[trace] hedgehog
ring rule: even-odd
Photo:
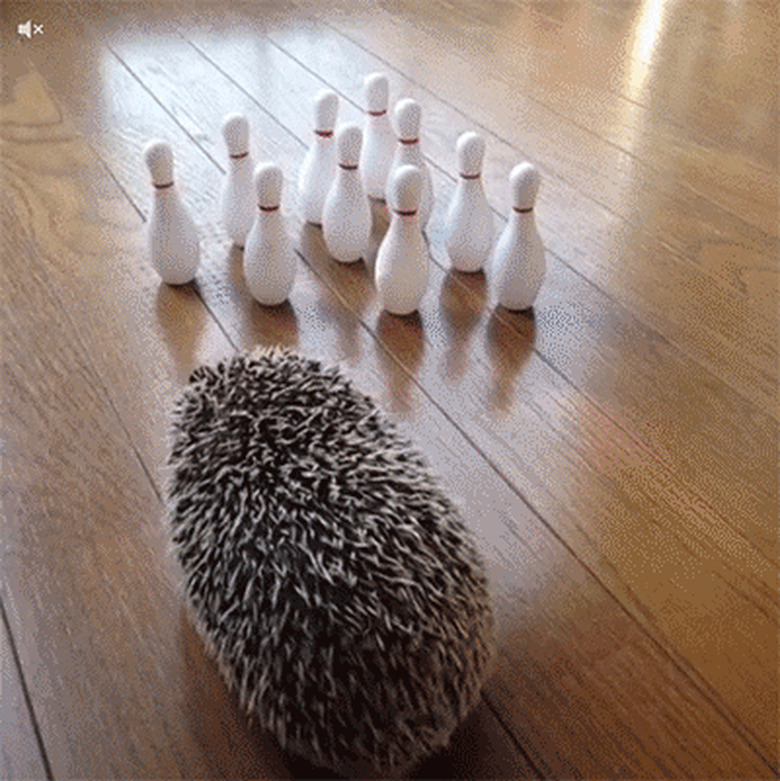
[[[242,707],[290,753],[336,773],[398,776],[447,743],[455,728],[477,704],[495,656],[494,623],[484,565],[471,532],[430,471],[422,455],[339,370],[277,347],[196,368],[174,408],[165,515],[173,552],[180,565],[188,613],[228,686],[237,692]]]

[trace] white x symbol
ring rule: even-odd
[[[33,25],[34,29],[34,34],[43,34],[43,24],[35,24]]]

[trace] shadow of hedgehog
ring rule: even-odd
[[[494,656],[493,622],[486,576],[471,533],[430,474],[423,458],[380,414],[374,403],[335,370],[288,351],[274,349],[196,369],[175,407],[166,511],[174,552],[182,568],[190,616],[229,686],[238,692],[242,706],[290,752],[342,774],[399,775],[445,743],[458,724],[477,703]]]

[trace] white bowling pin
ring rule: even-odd
[[[200,250],[198,233],[194,223],[179,197],[173,176],[173,155],[170,145],[162,140],[148,143],[144,151],[145,161],[149,169],[154,187],[154,199],[147,231],[148,243],[151,265],[165,282],[172,285],[184,284],[193,280],[198,267]]]
[[[362,138],[362,131],[357,125],[349,124],[340,127],[336,135],[337,156],[339,162],[335,180],[328,193],[323,209],[322,224],[323,234],[328,250],[332,257],[341,262],[351,262],[360,259],[365,253],[371,232],[372,218],[368,198],[363,188],[358,167]]]
[[[483,267],[489,256],[493,235],[493,215],[484,193],[481,180],[481,171],[485,150],[485,139],[477,133],[467,132],[459,137],[456,148],[460,176],[445,220],[445,242],[453,267],[463,272],[476,272]]]
[[[230,239],[239,247],[243,247],[254,220],[254,208],[253,167],[249,149],[249,123],[245,116],[238,114],[230,114],[224,121],[222,131],[228,153],[228,168],[221,194],[221,213],[223,225]]]
[[[421,106],[415,100],[407,98],[399,101],[396,105],[394,110],[397,138],[397,143],[387,182],[386,191],[388,195],[395,172],[403,165],[412,165],[420,169],[423,178],[419,211],[419,221],[422,228],[426,225],[432,209],[433,193],[431,174],[420,150],[420,138]]]
[[[533,165],[526,162],[514,167],[509,178],[511,197],[513,206],[506,225],[494,249],[490,267],[495,281],[498,303],[511,310],[523,310],[532,306],[542,284],[546,267],[544,248],[536,226],[533,210],[540,183],[539,173]]]
[[[297,271],[297,257],[293,250],[280,209],[283,180],[282,170],[274,163],[264,163],[257,166],[254,176],[254,182],[257,201],[256,217],[247,239],[243,260],[244,274],[249,291],[258,302],[265,305],[279,305],[289,297]]]
[[[329,190],[335,176],[336,164],[336,153],[333,136],[333,131],[338,110],[338,96],[332,90],[322,89],[315,98],[315,118],[314,139],[304,159],[298,181],[299,199],[302,215],[305,221],[318,225],[322,223],[322,210]]]
[[[426,289],[428,273],[428,256],[427,247],[421,232],[418,213],[424,181],[423,173],[415,166],[402,166],[395,173],[389,189],[388,204],[391,209],[391,222],[378,251],[375,269],[375,282],[382,307],[393,314],[408,314],[418,309]]]
[[[365,190],[371,198],[384,199],[386,186],[395,149],[396,141],[387,111],[389,93],[387,76],[382,73],[372,73],[364,79],[365,121],[364,135],[360,161],[360,171]]]

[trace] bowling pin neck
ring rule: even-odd
[[[335,143],[333,131],[315,131],[314,140],[311,149],[315,155],[332,155],[335,159]]]
[[[344,201],[343,202],[352,204],[366,197],[365,194],[359,172],[357,166],[346,166],[339,164],[336,175],[335,186],[336,196]]]
[[[479,176],[465,176],[461,175],[456,185],[456,193],[460,194],[460,197],[469,197],[473,195],[478,195],[482,190],[482,184]]]
[[[185,210],[179,198],[176,186],[172,184],[173,185],[160,187],[155,186],[154,191],[152,210],[155,219],[165,221],[172,221],[178,220]]]
[[[460,173],[460,179],[466,181],[470,181],[479,180],[482,174],[479,173]]]
[[[154,185],[154,203],[156,208],[174,208],[179,202],[176,185],[172,182],[170,184]]]
[[[246,168],[250,173],[252,169],[252,161],[248,152],[240,155],[231,155],[229,158],[229,166],[231,171],[242,171]]]
[[[509,214],[508,224],[514,234],[525,235],[536,230],[533,208],[525,209],[520,209],[514,206]]]
[[[258,204],[258,217],[266,220],[275,218],[280,212],[280,205],[268,205]]]
[[[418,210],[393,210],[393,214],[392,225],[399,234],[414,234],[415,231],[419,231],[419,215]]]
[[[367,110],[366,113],[369,117],[376,118],[388,115],[387,114],[387,109],[383,109],[379,110]]]
[[[424,163],[419,144],[399,144],[396,154],[397,166],[410,164],[421,168]]]

